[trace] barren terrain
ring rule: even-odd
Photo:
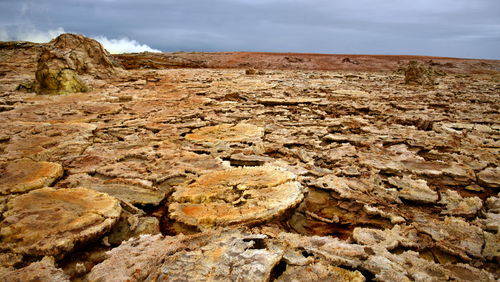
[[[38,278],[44,281],[161,281],[168,280],[309,281],[448,281],[495,281],[500,279],[500,152],[500,61],[425,57],[251,53],[149,53],[117,55],[108,59],[115,65],[108,74],[70,67],[90,91],[57,95],[37,94],[35,76],[41,68],[37,60],[48,44],[0,43],[0,281],[14,281]],[[420,61],[435,70],[434,85],[406,85],[403,66],[411,60]]]

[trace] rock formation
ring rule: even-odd
[[[143,53],[118,56],[129,70],[121,73],[101,47],[80,36],[68,35],[48,44],[0,43],[0,280],[89,281],[232,280],[280,281],[301,280],[391,281],[497,281],[500,277],[500,217],[499,170],[498,61],[386,56],[244,53]],[[37,59],[46,50],[48,69],[68,69],[93,89],[92,94],[38,95],[29,91],[29,81],[37,71]],[[404,73],[393,73],[399,61],[415,60],[425,63],[432,59],[432,68],[449,73],[431,87],[403,85]],[[245,75],[245,69],[265,69],[265,75]],[[341,63],[347,57],[360,64]]]
[[[403,67],[404,74],[406,79],[404,80],[406,84],[424,85],[429,85],[431,86],[435,84],[435,77],[436,75],[431,67],[425,65],[416,61],[410,61],[407,65]]]
[[[39,56],[36,75],[35,91],[40,94],[59,94],[79,92],[88,92],[89,88],[79,75],[90,75],[99,78],[104,78],[113,75],[116,71],[117,63],[98,41],[74,34],[62,34],[48,43],[48,44]]]

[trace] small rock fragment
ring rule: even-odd
[[[442,214],[455,215],[471,216],[476,214],[480,210],[482,206],[482,202],[480,198],[476,197],[470,197],[464,198],[459,195],[458,192],[449,189],[444,192],[440,193],[441,195],[441,199],[438,203],[446,205],[446,209],[442,211]]]
[[[426,181],[421,179],[415,180],[410,177],[406,175],[401,178],[397,177],[393,177],[389,178],[389,183],[401,189],[399,192],[399,197],[403,199],[419,202],[426,203],[435,203],[438,199],[438,193],[428,187]]]

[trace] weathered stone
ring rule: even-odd
[[[396,225],[390,230],[382,230],[366,228],[355,228],[352,235],[354,240],[358,243],[363,245],[372,246],[376,245],[381,246],[389,250],[396,248],[400,246],[407,247],[418,247],[418,236],[417,231],[413,227],[407,226]]]
[[[461,257],[468,260],[469,256],[476,257],[482,257],[482,247],[484,243],[484,238],[483,231],[479,228],[473,225],[471,225],[462,219],[459,218],[445,217],[444,221],[433,220],[424,222],[420,218],[414,226],[419,232],[423,232],[431,236],[434,241],[436,246],[444,251]]]
[[[145,234],[150,234],[152,235],[160,233],[159,224],[159,220],[154,217],[142,217],[135,215],[129,213],[124,211],[120,217],[120,220],[114,225],[109,234],[106,238],[108,243],[112,245],[119,245],[123,241],[129,240],[130,238]]]
[[[438,198],[438,194],[427,186],[427,181],[420,179],[415,180],[410,177],[405,175],[401,178],[397,177],[393,177],[389,178],[389,183],[401,189],[398,194],[400,198],[412,201],[420,202],[425,203],[433,203],[437,202]]]
[[[485,243],[484,247],[482,251],[482,255],[486,258],[490,260],[496,259],[494,260],[499,261],[500,257],[500,233],[496,232],[498,233],[493,234],[488,232],[484,232],[484,237]]]
[[[210,173],[202,176],[194,183],[184,187],[178,187],[173,194],[169,205],[170,217],[174,219],[193,226],[206,227],[222,225],[243,224],[252,224],[270,220],[281,215],[289,209],[298,205],[303,200],[303,193],[301,185],[295,181],[295,176],[291,173],[275,167],[249,167],[247,168],[238,168]]]
[[[32,263],[29,265],[20,269],[6,269],[0,268],[0,281],[38,281],[57,282],[70,281],[70,277],[65,274],[62,269],[57,268],[54,264],[54,259],[50,257],[44,257],[43,259],[37,262]]]
[[[21,193],[51,185],[52,183],[63,175],[63,169],[61,165],[57,163],[43,162],[36,162],[29,159],[23,159],[7,163],[4,168],[0,167],[0,194]]]
[[[430,67],[416,61],[410,61],[407,65],[403,67],[405,78],[405,84],[428,85],[435,85],[435,75],[434,71]]]
[[[109,76],[116,72],[116,62],[102,46],[98,41],[75,34],[62,34],[50,42],[40,56],[38,60],[35,89],[38,94],[59,94],[89,91],[89,88],[81,80],[77,75],[84,74],[90,74],[99,77]]]
[[[199,234],[189,237],[181,235],[176,237],[163,237],[159,235],[152,236],[148,235],[135,239],[130,240],[109,252],[110,258],[93,268],[89,276],[89,281],[105,280],[124,281],[132,279],[136,280],[150,279],[158,281],[183,279],[200,281],[231,280],[265,281],[269,279],[272,269],[278,263],[284,251],[278,247],[264,245],[260,247],[259,242],[264,240],[267,236],[259,235],[244,234],[228,231],[230,232]]]
[[[229,124],[223,124],[215,126],[206,127],[196,130],[192,133],[186,135],[185,138],[192,141],[196,142],[205,143],[228,142],[259,142],[264,134],[264,130],[261,128],[251,124],[240,123],[235,125]]]
[[[441,193],[441,200],[437,203],[446,204],[446,209],[442,213],[442,214],[471,216],[476,214],[480,210],[482,206],[482,202],[480,198],[476,197],[470,197],[464,198],[459,195],[458,192],[451,190],[447,190]]]
[[[267,162],[269,162],[273,160],[274,159],[262,156],[255,155],[237,154],[232,154],[230,158],[231,165],[236,166],[259,166],[263,165]]]
[[[119,218],[121,209],[118,201],[108,195],[84,188],[64,189],[42,188],[17,197],[9,201],[7,211],[3,214],[4,219],[0,224],[0,231],[2,247],[8,248],[15,253],[37,256],[49,255],[54,256],[61,256],[70,251],[77,245],[85,243],[106,233]]]
[[[285,272],[278,277],[275,281],[342,281],[363,282],[367,279],[358,271],[350,271],[342,268],[329,265],[320,262],[307,265],[303,266],[299,266],[293,265],[287,266]]]
[[[500,186],[500,167],[495,167],[497,168],[488,168],[478,173],[477,176],[480,184],[483,185],[487,187],[495,188],[499,188]]]

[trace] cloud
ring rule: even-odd
[[[18,27],[15,32],[9,32],[4,28],[0,28],[0,41],[26,41],[38,43],[45,43],[62,34],[66,32],[62,27],[45,31],[41,31],[33,28],[22,28]],[[152,48],[145,44],[141,44],[135,40],[132,40],[125,37],[114,39],[109,39],[104,36],[95,36],[97,37],[92,37],[101,43],[107,51],[113,54],[144,52],[162,52]]]
[[[98,36],[94,38],[102,44],[105,48],[109,52],[113,54],[127,53],[148,52],[162,52],[159,50],[153,49],[147,45],[138,43],[136,40],[131,40],[125,37],[118,39],[109,39],[103,36]]]
[[[63,28],[59,28],[51,30],[43,31],[36,30],[36,29],[19,28],[14,32],[9,32],[4,29],[0,32],[0,41],[26,41],[38,43],[43,43],[48,42],[52,39],[65,32]]]

